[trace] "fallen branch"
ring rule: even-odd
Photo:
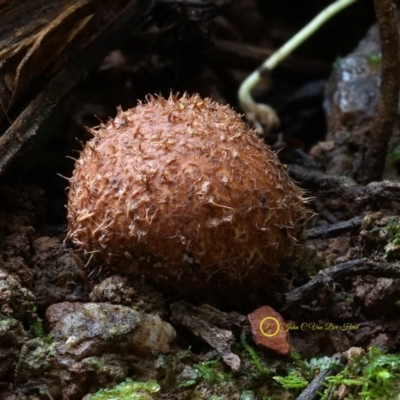
[[[312,279],[308,283],[285,294],[286,302],[283,310],[286,311],[301,304],[306,304],[310,298],[315,298],[315,293],[321,289],[330,285],[335,281],[349,276],[366,275],[370,275],[378,277],[396,278],[400,278],[400,266],[397,264],[392,264],[381,262],[375,262],[364,259],[358,259],[341,263],[333,267],[322,270]]]
[[[323,226],[309,229],[305,233],[306,240],[318,238],[323,238],[323,239],[335,237],[343,233],[357,229],[361,227],[362,222],[364,218],[359,216],[347,221],[340,222],[333,224]]]
[[[335,195],[352,202],[361,207],[369,205],[375,205],[383,202],[392,201],[400,202],[400,183],[393,181],[372,182],[365,186],[359,185],[349,177],[328,175],[318,170],[313,170],[305,168],[299,165],[294,164],[289,167],[289,173],[291,177],[301,184],[304,188],[315,191],[319,195],[324,195],[328,196]]]
[[[69,60],[62,68],[44,87],[40,92],[20,114],[6,132],[0,138],[0,175],[13,159],[39,130],[48,119],[55,108],[65,97],[77,83],[81,82],[88,73],[95,68],[108,53],[120,43],[126,32],[132,31],[132,27],[139,29],[145,20],[145,18],[155,1],[131,0],[126,5],[106,28],[97,35],[88,45],[81,48],[76,53],[71,55]]]

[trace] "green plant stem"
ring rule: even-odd
[[[261,82],[262,78],[261,72],[266,70],[270,71],[276,67],[279,63],[289,55],[301,44],[322,26],[326,21],[346,7],[357,1],[358,0],[338,0],[326,8],[320,13],[300,31],[265,61],[260,68],[255,71],[244,80],[239,89],[238,94],[239,101],[242,107],[246,111],[251,110],[253,105],[255,103],[251,95],[252,90]]]

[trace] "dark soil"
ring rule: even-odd
[[[241,81],[262,62],[265,51],[278,48],[322,8],[321,1],[233,1],[215,17],[194,19],[184,8],[159,5],[155,12],[155,23],[148,34],[129,39],[109,55],[97,69],[65,101],[49,127],[47,142],[33,141],[29,147],[0,178],[0,399],[80,399],[86,394],[123,381],[127,376],[140,380],[156,378],[163,388],[156,398],[189,399],[202,395],[177,388],[176,378],[186,367],[215,355],[208,343],[194,334],[191,328],[172,317],[170,305],[185,300],[195,301],[144,279],[124,276],[123,271],[116,275],[93,264],[65,239],[67,230],[66,213],[67,189],[77,152],[91,135],[84,129],[116,115],[116,107],[133,107],[148,94],[196,93],[230,105],[240,111],[235,94]],[[351,228],[332,234],[320,234],[305,241],[305,254],[295,273],[268,290],[248,293],[243,298],[210,304],[224,315],[215,326],[232,334],[231,342],[239,343],[241,331],[250,332],[244,316],[263,304],[273,306],[286,320],[298,324],[311,322],[336,325],[353,324],[355,329],[336,329],[291,331],[292,348],[306,358],[334,354],[355,347],[377,346],[389,352],[398,352],[400,348],[399,317],[400,277],[376,272],[349,273],[329,279],[296,302],[288,304],[284,294],[304,285],[321,270],[357,260],[396,264],[400,257],[398,203],[390,199],[361,203],[342,195],[341,188],[330,192],[296,177],[310,197],[309,207],[314,212],[307,229],[321,229],[360,216],[360,222]],[[345,118],[336,104],[334,113],[326,111],[340,80],[333,66],[336,59],[352,52],[374,22],[373,5],[361,0],[330,22],[272,74],[265,88],[257,94],[257,99],[274,107],[281,118],[281,129],[265,137],[268,144],[280,150],[282,162],[362,181],[356,163],[361,161],[362,126],[371,120],[368,109],[357,119]],[[176,358],[158,357],[156,344],[151,350],[133,351],[122,332],[114,333],[116,340],[104,339],[72,353],[46,341],[48,333],[57,325],[54,338],[67,337],[68,327],[61,329],[56,323],[69,314],[84,315],[82,303],[115,304],[101,309],[112,326],[112,314],[119,315],[130,326],[135,326],[136,310],[148,315],[157,315],[172,325],[178,335],[172,344],[160,335],[158,346],[170,346]],[[398,180],[398,158],[388,158],[387,178]],[[91,364],[82,362],[86,354],[91,354]],[[391,145],[392,153],[396,151],[398,144],[395,140]],[[355,135],[349,139],[347,133],[354,129]],[[276,389],[275,396],[287,396]],[[238,387],[246,388],[247,383],[238,383]],[[240,398],[235,394],[225,398]],[[243,366],[251,368],[247,360]],[[285,362],[278,358],[273,363]],[[167,375],[173,369],[175,376]]]

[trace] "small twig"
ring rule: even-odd
[[[379,181],[382,177],[385,165],[388,145],[396,119],[399,97],[400,75],[400,46],[396,6],[392,0],[374,0],[375,11],[380,35],[381,55],[381,82],[378,101],[377,112],[370,128],[370,134],[368,147],[364,163],[364,182]]]
[[[319,195],[330,195],[334,194],[354,203],[361,207],[369,205],[373,205],[384,202],[391,201],[400,202],[400,183],[393,181],[372,182],[365,186],[359,185],[350,178],[343,176],[335,176],[326,174],[318,170],[308,169],[292,163],[288,170],[291,177],[301,184],[304,188],[315,191]]]
[[[368,261],[365,259],[358,259],[340,263],[333,267],[324,269],[306,284],[285,294],[286,300],[285,311],[300,304],[306,304],[307,300],[311,297],[321,288],[328,285],[334,281],[348,276],[365,275],[370,275],[379,277],[400,278],[400,268],[398,264],[392,264],[381,262]]]
[[[245,70],[255,68],[273,54],[273,49],[258,47],[243,43],[215,39],[212,46],[206,49],[204,53],[208,61],[216,64],[220,67],[222,63],[238,69]],[[282,61],[281,68],[294,74],[309,76],[316,78],[326,78],[331,73],[331,65],[323,61],[305,58],[300,56],[295,56],[291,55]]]
[[[337,370],[337,363],[341,363],[344,361],[344,357],[342,353],[336,353],[331,357],[332,363],[332,367],[323,370],[319,373],[315,377],[310,383],[306,389],[295,399],[298,400],[312,400],[316,399],[320,395],[320,391],[324,382],[325,378],[334,374]]]
[[[364,217],[357,216],[347,221],[340,222],[333,224],[328,225],[309,229],[305,231],[305,236],[307,240],[311,239],[320,238],[328,238],[335,237],[343,233],[354,230],[360,228]]]

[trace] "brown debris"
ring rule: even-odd
[[[231,352],[231,346],[234,341],[234,337],[232,331],[226,329],[222,329],[214,325],[215,324],[227,326],[233,324],[239,324],[244,321],[244,317],[236,313],[224,313],[207,305],[203,305],[197,308],[185,302],[179,302],[171,305],[172,316],[174,321],[181,324],[190,330],[194,335],[199,336],[218,352],[221,356],[224,362],[234,371],[239,371],[241,361],[237,355]],[[234,315],[236,323],[232,318]]]
[[[60,1],[35,3],[32,11],[27,2],[11,2],[0,14],[0,24],[5,31],[4,38],[0,36],[0,81],[6,80],[4,91],[0,84],[0,120],[4,115],[12,110],[16,100],[25,96],[27,101],[29,97],[27,93],[34,85],[35,80],[42,78],[42,84],[37,86],[41,89],[31,100],[0,138],[0,174],[4,172],[13,158],[20,152],[22,148],[40,129],[49,118],[53,110],[72,89],[122,40],[127,31],[140,29],[142,21],[152,5],[150,1],[134,0],[127,1],[121,8],[120,2],[109,3],[109,7],[102,7],[102,2],[97,0],[84,1],[78,0]],[[44,71],[52,65],[52,74],[42,77]],[[16,21],[11,18],[17,14]]]
[[[34,286],[31,290],[36,297],[37,306],[46,307],[52,304],[67,301],[74,302],[87,300],[87,294],[84,289],[84,284],[81,278],[80,270],[78,266],[63,242],[54,237],[49,237],[43,236],[34,240],[32,244],[33,253],[32,257],[32,261],[34,276]]]

